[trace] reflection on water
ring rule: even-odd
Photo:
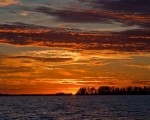
[[[10,96],[0,97],[0,120],[35,120],[39,119],[46,120],[84,120],[82,119],[91,120],[144,120],[149,120],[150,116],[150,96],[146,95],[148,96],[14,96]]]

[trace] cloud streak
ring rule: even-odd
[[[68,61],[73,59],[71,58],[50,58],[42,57],[38,57],[24,56],[11,56],[6,58],[11,59],[29,59],[43,62],[63,62]]]
[[[35,29],[30,26],[28,28],[27,24],[25,27],[20,25],[19,26],[15,25],[6,25],[5,29],[5,25],[1,25],[0,28],[0,42],[2,43],[6,43],[18,45],[34,45],[39,46],[56,47],[60,47],[76,49],[95,50],[104,50],[102,49],[109,50],[127,52],[140,52],[138,51],[148,52],[150,49],[149,45],[150,41],[149,42],[150,36],[149,37],[150,30],[148,29],[140,29],[120,32],[106,33],[97,33],[83,32],[79,31],[79,32],[74,31],[70,31],[66,29],[43,28],[41,28],[38,25],[38,29]]]
[[[122,0],[120,1],[109,1],[111,2],[97,1],[94,0],[89,2],[92,3],[89,5],[93,5],[93,7],[92,9],[88,8],[90,9],[79,8],[75,10],[69,9],[54,9],[49,7],[41,6],[39,7],[34,11],[44,13],[51,16],[55,16],[58,21],[68,22],[73,23],[86,23],[90,22],[103,23],[112,23],[112,21],[120,22],[127,26],[130,25],[139,25],[143,27],[149,27],[150,21],[149,11],[150,6],[149,5],[149,1],[138,2],[129,0],[127,1]],[[135,5],[136,7],[134,10],[131,6],[131,5]],[[144,4],[142,8],[141,7],[140,3]],[[119,5],[116,5],[117,4]],[[101,7],[98,7],[99,6]]]

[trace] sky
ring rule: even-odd
[[[150,0],[0,0],[0,93],[11,94],[50,94],[62,92],[69,93],[75,93],[80,87],[87,86],[92,86],[96,87],[103,86],[115,86],[119,87],[130,86],[150,86]]]

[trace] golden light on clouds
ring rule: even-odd
[[[57,0],[37,0],[35,3],[35,0],[0,0],[0,15],[1,13],[0,22],[0,93],[25,94],[45,94],[63,92],[70,93],[75,93],[78,88],[85,86],[92,86],[97,87],[102,85],[106,86],[116,86],[120,87],[125,86],[139,86],[150,85],[150,20],[149,9],[150,1],[142,1],[138,2],[135,0],[128,0],[128,3],[124,0],[111,0],[107,1],[101,0],[87,0],[82,1],[68,0],[61,1]]]
[[[16,47],[17,51],[15,51],[9,55],[4,56],[0,59],[5,59],[5,61],[2,60],[0,68],[1,76],[0,83],[3,87],[2,91],[10,94],[10,90],[4,90],[8,87],[12,89],[12,93],[19,93],[17,94],[25,93],[38,93],[45,94],[49,93],[66,92],[70,92],[74,93],[78,88],[86,85],[89,86],[93,86],[98,87],[99,85],[118,86],[139,85],[143,85],[146,83],[141,81],[137,82],[136,81],[137,78],[140,79],[144,78],[146,80],[150,75],[146,72],[141,73],[141,69],[145,71],[149,71],[150,69],[146,66],[147,62],[143,63],[140,65],[136,65],[134,64],[136,60],[133,56],[140,56],[142,60],[142,56],[149,58],[150,55],[146,53],[124,53],[120,54],[119,52],[104,50],[98,51],[100,50],[70,50],[51,48],[46,48],[49,50],[44,50],[34,51],[36,50],[28,51],[18,51],[23,47]],[[8,81],[11,77],[12,82]],[[45,47],[35,48],[40,49]],[[148,80],[146,84],[149,84]],[[33,91],[34,88],[34,92]]]

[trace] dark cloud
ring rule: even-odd
[[[41,28],[46,29],[48,28],[48,27],[37,25],[32,24],[28,24],[20,22],[12,22],[14,23],[4,24],[0,24],[0,29],[8,29],[6,30],[13,29],[43,29]]]
[[[107,19],[105,18],[102,19],[102,17],[100,17],[99,13],[94,11],[81,11],[65,10],[59,10],[46,7],[40,7],[38,8],[37,8],[36,12],[40,12],[50,15],[54,16],[58,18],[57,20],[68,22],[75,22],[79,23],[86,22],[98,22],[103,21],[101,22],[106,22]]]
[[[143,29],[133,30],[115,33],[101,33],[103,34],[98,33],[78,32],[72,32],[61,29],[60,30],[54,29],[47,30],[41,29],[43,30],[27,29],[20,29],[16,28],[11,29],[12,25],[9,28],[7,24],[7,30],[3,29],[0,30],[0,42],[2,43],[6,43],[18,45],[34,45],[39,46],[58,47],[62,47],[76,49],[84,49],[93,50],[91,49],[104,50],[102,49],[127,52],[134,51],[150,51],[150,45],[149,47],[150,41],[150,30],[148,29]],[[46,61],[48,61],[47,59],[46,57]],[[52,60],[53,62],[52,58],[50,61]]]
[[[145,14],[149,15],[150,11],[150,1],[148,0],[106,0],[108,1],[104,0],[91,0],[87,2],[90,2],[94,3],[95,8],[99,8],[102,9],[100,8],[107,9],[113,11],[117,11],[134,14]]]
[[[11,56],[6,58],[13,59],[30,59],[44,62],[64,62],[70,60],[72,60],[72,58],[53,58],[39,57],[25,56]]]
[[[72,60],[74,59],[70,58],[65,57],[67,58],[55,57],[41,57],[27,56],[20,56],[22,55],[16,56],[2,55],[0,56],[0,69],[1,69],[5,68],[3,69],[7,68],[6,69],[8,68],[4,66],[3,65],[1,62],[2,61],[4,61],[6,59],[11,59],[9,60],[14,59],[12,60],[17,59],[24,59],[24,61],[27,61],[28,62],[26,59],[39,61],[46,62],[63,62]]]
[[[88,1],[83,0],[79,0],[80,2],[84,2],[89,3],[90,6],[94,9],[102,11],[102,10],[106,10],[108,13],[111,12],[117,15],[119,17],[113,16],[115,17],[111,16],[110,17],[109,19],[114,20],[118,22],[122,22],[123,24],[130,25],[139,25],[143,27],[150,27],[150,1],[148,0],[116,0],[86,0]]]
[[[43,6],[38,7],[35,11],[37,12],[41,12],[47,14],[51,16],[55,16],[59,21],[70,22],[80,23],[91,22],[97,22],[97,23],[101,22],[105,22],[110,23],[113,21],[120,22],[124,24],[125,25],[139,25],[143,27],[150,27],[150,15],[149,17],[150,9],[150,1],[146,0],[141,1],[137,0],[117,0],[119,1],[113,0],[106,1],[100,0],[88,0],[87,2],[91,3],[87,5],[89,5],[92,9],[80,9],[82,8],[76,9],[55,9]],[[85,0],[80,0],[80,3],[85,2]]]
[[[138,36],[149,37],[150,35],[150,29],[136,29],[134,30],[130,30],[119,32],[112,32],[112,34],[119,34],[129,36],[135,36],[140,37]]]

